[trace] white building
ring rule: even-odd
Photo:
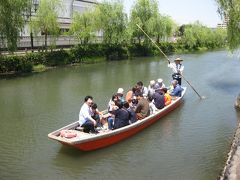
[[[72,21],[72,17],[74,12],[78,12],[82,13],[94,7],[97,3],[97,1],[95,0],[60,0],[62,7],[60,11],[59,9],[58,16],[58,21],[60,24],[60,28],[62,32],[65,32],[69,30],[70,25]],[[36,10],[37,10],[39,3],[42,0],[32,0],[32,15],[31,13],[32,18],[34,18]],[[26,25],[24,29],[22,31],[21,36],[30,36],[30,30],[29,25]]]

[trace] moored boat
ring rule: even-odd
[[[83,151],[89,151],[98,149],[109,146],[113,144],[117,143],[120,141],[128,138],[149,126],[155,122],[158,121],[164,116],[179,106],[183,100],[183,97],[186,91],[186,87],[183,88],[182,96],[172,100],[172,103],[160,110],[159,110],[153,114],[145,118],[127,126],[114,130],[102,130],[97,134],[84,133],[84,132],[77,130],[75,130],[78,125],[79,125],[78,121],[68,125],[48,134],[48,138],[58,141],[63,144],[66,145],[72,146],[79,149]],[[68,136],[66,136],[62,135],[63,130],[66,130],[66,133],[68,133]]]

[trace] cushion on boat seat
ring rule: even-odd
[[[77,133],[73,131],[75,130],[61,130],[60,135],[61,137],[68,138],[73,138],[77,136]]]

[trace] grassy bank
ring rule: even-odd
[[[40,72],[44,71],[49,68],[53,67],[69,65],[78,65],[82,63],[88,63],[86,64],[95,63],[106,61],[118,60],[142,56],[149,56],[162,55],[159,51],[155,46],[147,44],[133,44],[129,45],[117,44],[111,45],[113,44],[90,44],[88,45],[78,45],[74,47],[67,50],[60,50],[49,52],[43,52],[27,53],[24,55],[10,55],[6,56],[0,55],[0,75],[13,74],[18,74],[36,72]],[[202,50],[207,50],[208,48],[203,47],[196,49],[188,49],[184,46],[179,44],[166,42],[159,44],[159,46],[165,54],[179,53],[183,53]]]

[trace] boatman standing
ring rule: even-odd
[[[173,72],[172,76],[173,80],[177,80],[179,85],[181,85],[181,80],[182,76],[181,76],[183,72],[184,68],[184,67],[181,63],[183,60],[180,58],[176,58],[174,61],[174,63],[170,63],[172,62],[168,61],[168,67],[170,67],[171,68]]]

